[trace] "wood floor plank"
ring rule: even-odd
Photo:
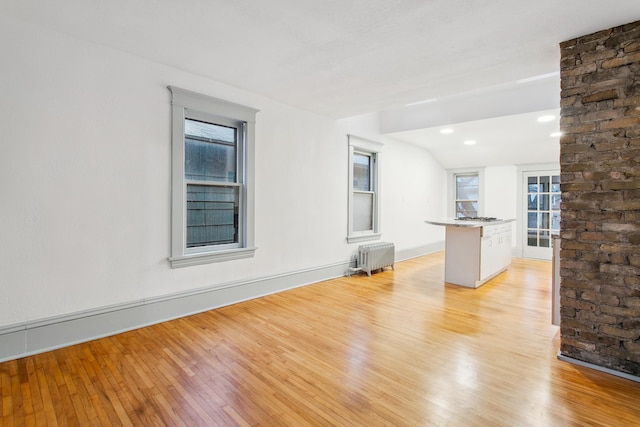
[[[31,389],[28,382],[27,363],[27,359],[25,358],[11,362],[14,366],[18,373],[18,377],[20,384],[20,394],[22,397],[22,408],[21,408],[24,420],[24,424],[30,426],[35,425],[35,417],[31,395]],[[13,414],[16,420],[13,424],[18,424],[19,420],[19,411]],[[12,390],[13,396],[17,396],[19,394]]]
[[[14,407],[20,408],[21,395],[14,395],[15,390],[13,387],[13,383],[12,379],[16,376],[12,375],[12,371],[16,371],[14,365],[5,365],[0,367],[0,391],[2,398],[0,398],[0,417],[1,425],[14,426]]]
[[[2,426],[109,425],[158,426],[306,426],[343,425],[372,427],[385,425],[508,426],[640,426],[640,383],[559,361],[556,356],[559,345],[558,328],[550,324],[551,267],[549,262],[515,259],[509,269],[476,290],[443,283],[444,259],[442,252],[397,263],[396,268],[371,275],[338,278],[71,347],[0,364],[0,418]]]
[[[47,426],[54,422],[54,420],[47,417],[47,413],[45,410],[42,393],[38,379],[38,371],[42,369],[37,366],[37,362],[43,355],[38,355],[37,357],[31,358],[27,358],[26,365],[28,382],[26,386],[28,387],[36,425],[43,426]]]
[[[13,418],[12,422],[6,422],[10,426],[21,427],[25,425],[24,399],[22,395],[22,391],[19,371],[17,365],[8,365],[11,384],[12,407],[7,408],[12,413],[9,418]]]

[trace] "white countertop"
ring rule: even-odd
[[[459,227],[476,228],[485,226],[498,225],[508,223],[515,221],[515,219],[499,219],[488,221],[459,220],[451,218],[452,219],[434,220],[425,220],[426,223],[434,225]]]

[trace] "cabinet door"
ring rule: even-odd
[[[498,235],[491,235],[489,236],[484,236],[481,241],[481,257],[480,280],[483,280],[493,275],[498,267],[499,258]]]
[[[481,258],[480,279],[483,280],[508,267],[511,262],[511,224],[487,227],[483,231],[483,236],[481,242]]]
[[[509,266],[511,262],[511,252],[512,248],[511,241],[512,231],[511,233],[511,228],[509,225],[503,233],[503,252],[502,250],[503,256],[503,269]]]

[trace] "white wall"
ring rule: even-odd
[[[444,235],[425,226],[424,218],[444,216],[444,172],[425,150],[379,136],[375,115],[337,121],[292,108],[208,79],[0,16],[0,50],[3,64],[0,70],[0,132],[1,138],[0,179],[0,328],[7,326],[203,288],[273,276],[348,261],[357,245],[347,245],[347,132],[384,142],[382,228],[384,241],[394,241],[398,250],[421,247],[440,241]],[[170,249],[170,96],[167,85],[180,87],[260,109],[256,122],[256,242],[258,249],[254,258],[171,270],[167,259]]]
[[[518,194],[517,187],[518,181],[517,168],[514,164],[509,166],[490,167],[484,168],[484,177],[485,181],[484,190],[484,216],[508,219],[517,219]],[[519,253],[515,248],[518,246],[518,237],[521,225],[519,221],[512,222],[512,252]]]
[[[516,219],[517,215],[517,168],[514,164],[509,166],[490,167],[484,168],[484,216],[508,219]]]
[[[345,133],[352,133],[384,144],[381,149],[380,160],[383,170],[380,177],[380,193],[383,203],[381,211],[382,240],[394,242],[397,249],[404,250],[421,247],[427,244],[444,241],[444,228],[427,225],[424,220],[445,217],[446,213],[446,172],[426,150],[379,134],[378,114],[373,113],[343,120],[339,122]]]

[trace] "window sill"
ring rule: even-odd
[[[203,253],[172,257],[168,258],[172,268],[178,268],[220,262],[254,257],[256,247],[251,248],[247,248],[233,249],[221,251]]]
[[[375,240],[379,240],[380,239],[382,234],[380,233],[375,233],[373,234],[359,235],[355,235],[347,236],[347,242],[350,243],[357,243],[367,241]]]

